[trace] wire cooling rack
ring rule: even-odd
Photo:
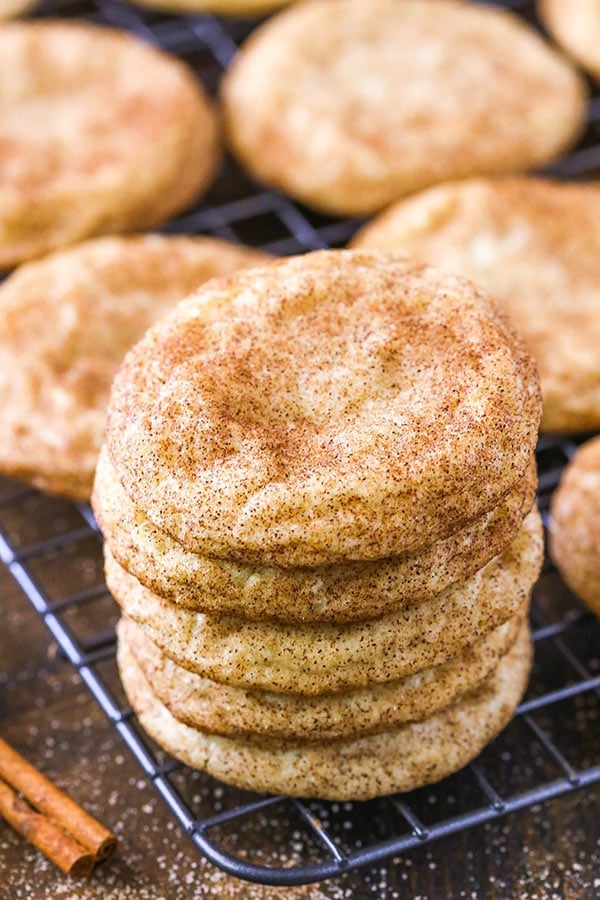
[[[224,786],[170,758],[141,731],[123,693],[116,670],[114,628],[119,610],[106,590],[102,574],[101,539],[89,507],[52,498],[11,481],[0,479],[0,560],[26,594],[66,656],[73,665],[194,844],[217,865],[240,878],[275,885],[307,884],[405,852],[410,848],[600,781],[599,735],[600,659],[600,623],[568,592],[548,560],[534,592],[532,615],[536,661],[528,691],[512,723],[471,765],[437,785],[364,803],[331,803],[258,795]],[[259,186],[227,160],[220,178],[203,203],[167,225],[165,230],[174,233],[207,233],[285,254],[345,244],[359,222],[331,219],[305,210],[281,194]],[[149,12],[117,0],[54,0],[41,4],[37,14],[81,18],[127,29],[188,62],[210,90],[215,90],[222,72],[253,25],[236,19],[225,24],[210,15],[170,17]],[[600,176],[600,95],[591,99],[589,129],[575,152],[548,171],[558,177],[587,178]],[[538,503],[543,515],[563,469],[576,450],[577,440],[543,437],[538,445],[540,480]],[[531,4],[515,0],[506,4],[535,23]]]

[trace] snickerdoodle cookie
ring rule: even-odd
[[[263,565],[308,566],[381,558],[423,548],[456,532],[497,506],[523,478],[532,459],[539,421],[539,386],[533,361],[488,298],[469,282],[391,253],[360,251],[322,251],[210,282],[153,327],[127,356],[114,382],[107,431],[107,449],[127,494],[149,519],[193,552]]]
[[[265,261],[265,254],[209,238],[153,236],[98,238],[21,266],[0,287],[0,472],[29,481],[42,489],[83,499],[90,496],[97,457],[104,430],[110,384],[125,353],[157,319],[208,278]]]
[[[560,484],[553,497],[551,508],[550,547],[551,554],[567,585],[586,602],[596,614],[600,616],[600,435],[583,444],[565,470]]]
[[[178,720],[203,731],[226,736],[263,735],[288,739],[317,740],[379,732],[406,722],[421,721],[448,705],[460,695],[472,689],[488,676],[515,641],[523,622],[523,615],[518,615],[492,630],[443,664],[417,672],[398,681],[374,685],[353,691],[306,696],[245,689],[216,682],[180,667],[161,651],[133,620],[123,617],[118,626],[119,641],[125,644],[142,670],[154,693]]]
[[[538,11],[543,22],[553,37],[565,50],[570,55],[598,79],[600,79],[600,0],[538,0]]]
[[[475,179],[438,186],[396,205],[373,222],[353,241],[356,247],[395,250],[469,277],[486,289],[505,312],[537,361],[542,385],[543,403],[542,430],[564,432],[600,429],[600,186],[592,184],[559,183],[524,177]]]
[[[226,131],[231,149],[256,176],[314,207],[335,214],[363,214],[376,211],[399,198],[443,180],[473,175],[523,171],[550,161],[572,145],[584,127],[587,100],[584,83],[571,64],[520,19],[504,9],[456,0],[308,0],[277,15],[249,38],[224,79],[223,92]]]
[[[310,695],[354,689],[396,680],[425,668],[442,664],[477,639],[515,616],[526,612],[531,589],[538,576],[544,552],[540,514],[534,509],[526,518],[520,533],[505,551],[465,581],[450,587],[440,594],[400,612],[366,621],[351,624],[258,622],[231,616],[209,616],[184,609],[154,595],[117,564],[105,547],[107,586],[127,616],[136,621],[168,657],[183,667],[223,684],[288,693]]]
[[[143,726],[158,743],[179,759],[224,781],[246,789],[341,800],[358,800],[411,789],[440,779],[464,766],[504,727],[513,714],[524,691],[531,664],[531,646],[528,627],[524,625],[518,640],[483,682],[444,709],[421,722],[410,723],[373,735],[361,735],[329,741],[289,741],[263,737],[225,737],[207,734],[179,722],[157,698],[125,642],[120,642],[118,655],[121,676],[127,695]]]
[[[526,514],[533,505],[537,480],[535,462],[531,464],[524,477],[498,506],[460,531],[425,548],[421,552],[379,560],[305,568],[280,568],[272,566],[245,566],[232,560],[212,558],[187,551],[182,545],[151,523],[147,516],[133,504],[120,483],[104,447],[97,465],[93,503],[96,517],[111,551],[117,562],[154,593],[181,606],[207,613],[231,614],[253,619],[274,619],[291,622],[314,621],[342,622],[372,618],[386,614],[439,593],[451,584],[465,579],[503,550],[516,535]]]
[[[216,117],[194,74],[177,60],[134,37],[112,29],[71,22],[39,21],[1,25],[0,35],[0,269],[92,235],[153,227],[190,203],[209,185],[219,158]]]

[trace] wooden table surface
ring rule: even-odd
[[[119,836],[119,851],[86,882],[75,882],[59,872],[5,824],[0,822],[0,900],[23,898],[130,898],[176,900],[209,896],[251,898],[303,897],[454,898],[590,898],[600,896],[600,786],[580,791],[420,848],[384,865],[311,887],[287,889],[254,886],[220,873],[200,855],[180,831],[125,746],[72,668],[58,656],[46,629],[6,570],[0,566],[0,600],[2,612],[0,635],[0,731],[4,737]]]

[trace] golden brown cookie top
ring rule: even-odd
[[[598,79],[600,79],[600,0],[538,0],[539,15],[554,39],[575,59]]]
[[[324,251],[286,260],[215,282],[189,299],[145,336],[127,357],[114,384],[107,437],[108,450],[126,491],[150,519],[190,549],[208,554],[286,565],[316,565],[348,559],[379,558],[433,543],[496,505],[524,474],[534,448],[539,416],[539,388],[533,363],[486,297],[468,282],[387,252]]]
[[[226,76],[223,88],[226,130],[231,148],[256,175],[314,207],[333,213],[356,214],[370,213],[409,193],[450,178],[525,170],[556,157],[575,140],[585,121],[586,87],[571,65],[518,17],[498,8],[453,0],[309,0],[277,15],[247,41]]]
[[[45,489],[88,500],[90,496],[95,465],[103,435],[110,384],[125,353],[157,318],[208,278],[265,261],[265,254],[209,238],[150,236],[137,237],[110,237],[95,239],[20,267],[0,287],[0,472],[24,478]]]
[[[0,269],[95,234],[152,227],[184,207],[206,187],[214,173],[218,157],[216,114],[192,72],[178,61],[137,38],[116,30],[86,24],[43,20],[1,25],[0,31]]]
[[[394,206],[371,224],[355,239],[355,246],[395,250],[473,279],[490,293],[509,317],[538,363],[544,400],[543,431],[584,431],[600,427],[600,186],[553,182],[524,177],[491,179],[475,179],[438,186]]]

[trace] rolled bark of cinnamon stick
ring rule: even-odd
[[[24,796],[30,804],[72,836],[82,847],[91,852],[95,861],[103,860],[111,854],[116,845],[116,836],[107,829],[84,810],[4,741],[0,737],[0,777],[5,783]]]
[[[90,875],[95,865],[95,856],[51,820],[36,812],[7,785],[0,779],[0,816],[41,851],[67,874],[77,877],[85,877]]]

